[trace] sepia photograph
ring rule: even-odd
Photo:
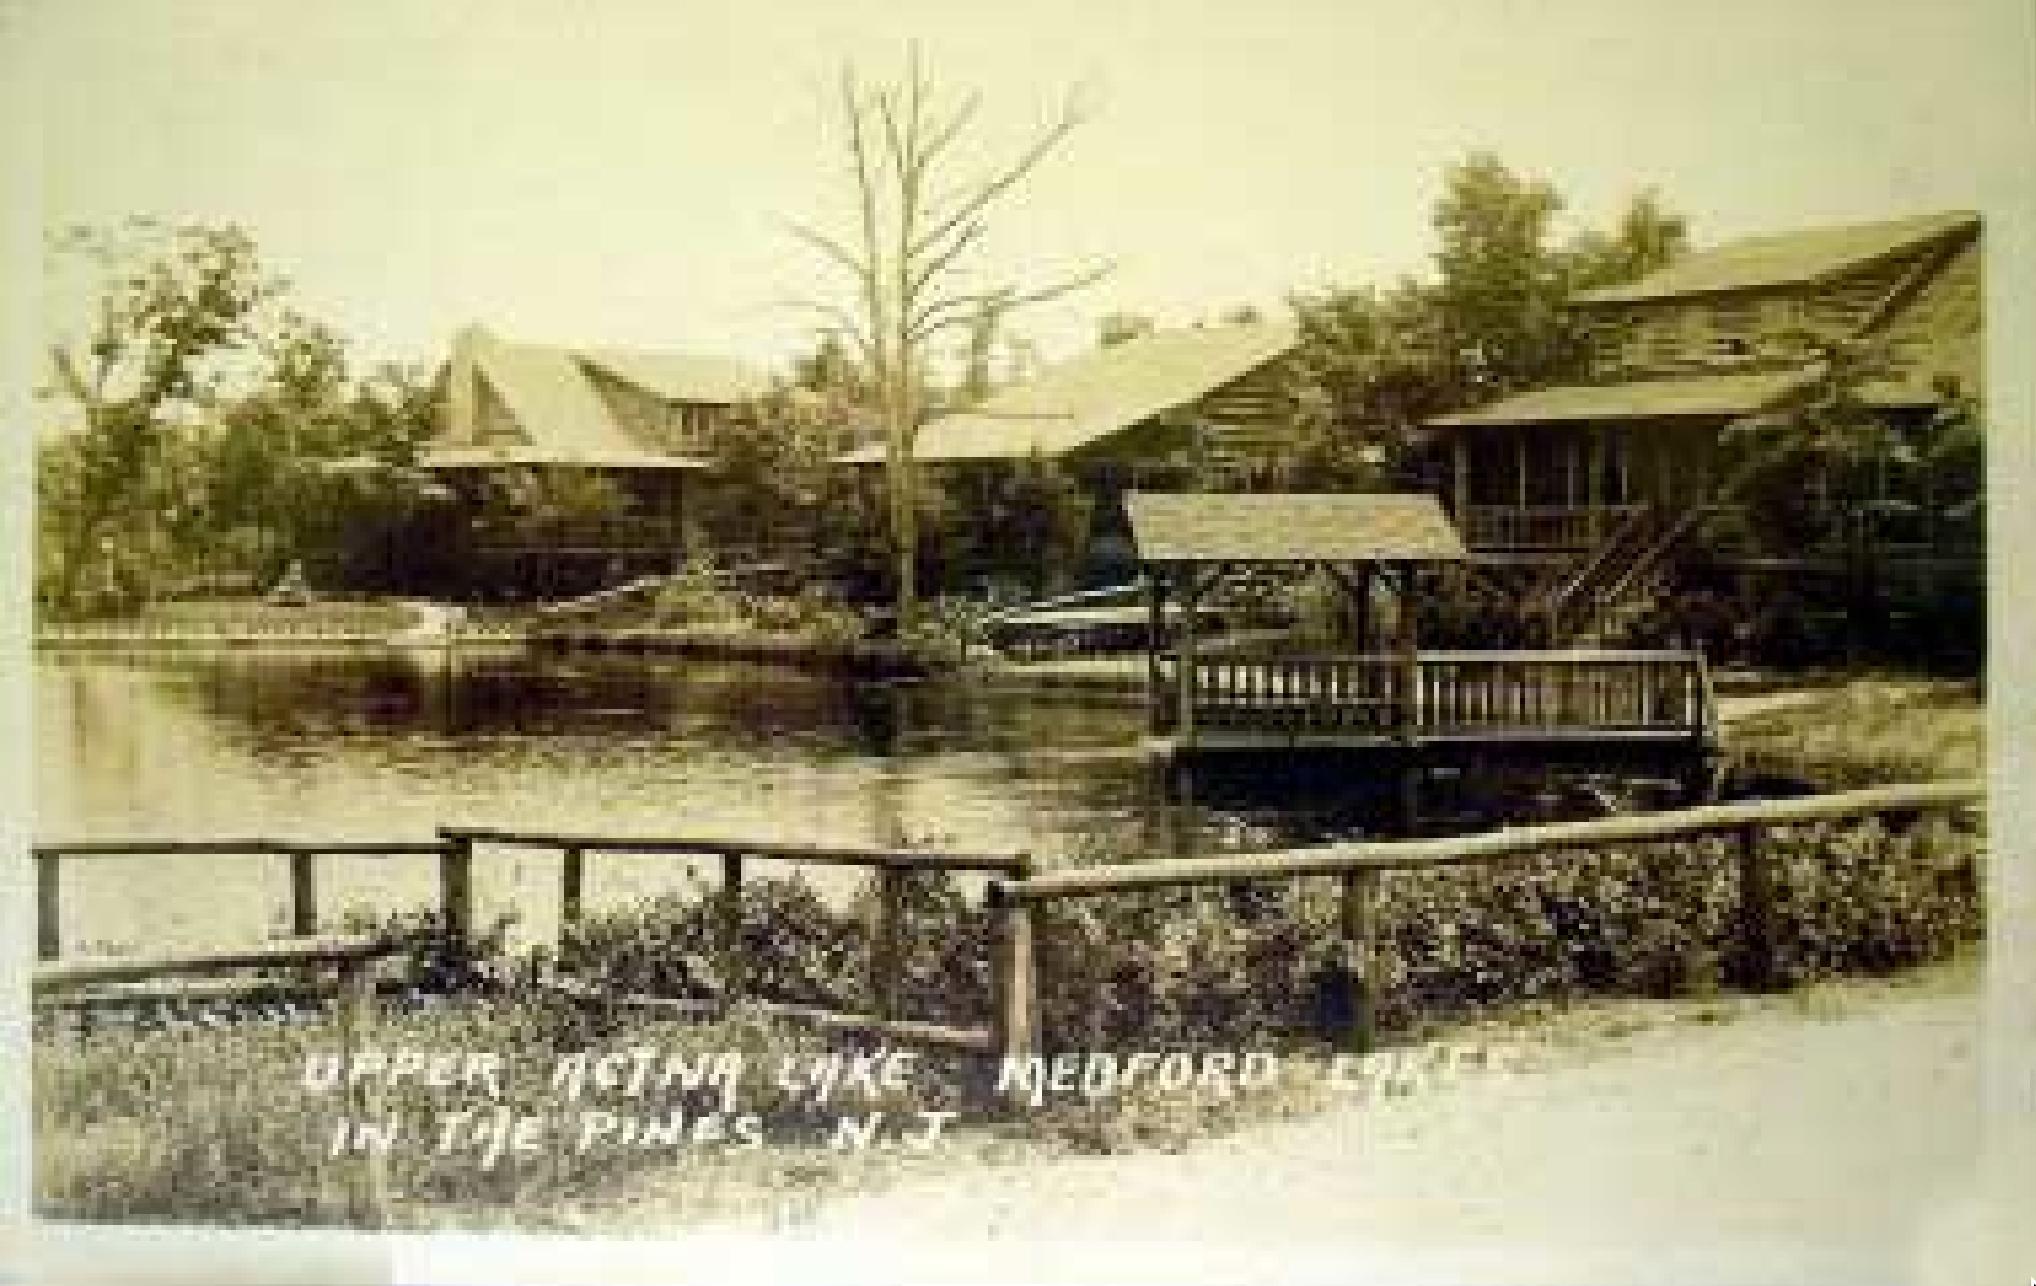
[[[2015,1215],[2036,1108],[2029,871],[2015,871],[2016,668],[2012,469],[2027,462],[2036,13],[2024,0],[1659,3],[865,3],[31,0],[0,7],[26,231],[8,242],[22,394],[8,402],[17,558],[15,1062],[21,1282],[318,1282],[803,1281],[1984,1283],[2036,1280],[2036,1239]]]

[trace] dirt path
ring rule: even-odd
[[[1917,1280],[1916,1246],[1942,1243],[1942,1212],[1964,1183],[1978,1141],[1978,1006],[1969,966],[1889,984],[1845,984],[1769,1001],[1604,1008],[1540,1034],[1544,1067],[1470,1072],[1408,1096],[1380,1098],[1202,1143],[1184,1153],[1062,1159],[1019,1166],[971,1165],[874,1195],[828,1202],[808,1231],[819,1237],[883,1238],[896,1273],[955,1281],[1109,1277],[1121,1280],[1240,1280],[1274,1275],[1339,1280],[1828,1282]]]

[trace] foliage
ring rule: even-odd
[[[196,580],[226,576],[264,582],[299,561],[322,577],[354,580],[383,565],[400,528],[430,505],[431,488],[407,466],[433,422],[434,392],[419,373],[388,366],[356,379],[334,331],[285,307],[286,284],[263,268],[246,233],[232,227],[168,226],[142,220],[111,231],[77,229],[52,246],[55,262],[91,272],[101,292],[87,334],[53,349],[54,393],[77,417],[38,446],[37,596],[42,611],[58,615],[121,613]]]
[[[1427,418],[1529,386],[1579,379],[1586,370],[1590,337],[1582,321],[1563,306],[1573,292],[1629,281],[1666,264],[1686,249],[1687,224],[1649,190],[1632,199],[1610,232],[1586,229],[1558,243],[1553,227],[1564,201],[1546,180],[1518,176],[1492,154],[1477,152],[1450,170],[1433,218],[1439,244],[1434,281],[1404,279],[1390,287],[1342,287],[1295,295],[1289,300],[1301,337],[1288,380],[1300,430],[1274,471],[1279,484],[1296,489],[1440,488],[1424,455],[1419,425]]]

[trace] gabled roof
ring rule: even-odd
[[[1139,558],[1146,562],[1236,561],[1263,562],[1454,561],[1468,556],[1462,539],[1433,496],[1421,493],[1167,493],[1129,492],[1124,498]]]
[[[593,368],[663,400],[730,404],[764,392],[769,382],[763,373],[731,359],[617,350],[577,350],[557,346],[506,342],[480,327],[470,327],[456,338],[452,367],[455,379],[470,376],[497,396],[515,424],[515,439],[478,441],[478,417],[470,413],[465,423],[454,422],[420,461],[427,468],[467,468],[541,464],[567,464],[594,467],[705,467],[705,461],[674,456],[632,431],[598,390],[590,373]]]
[[[1164,412],[1185,406],[1290,351],[1298,340],[1294,326],[1282,323],[1249,323],[1153,331],[1050,367],[1030,381],[997,392],[973,408],[930,421],[920,431],[913,455],[921,461],[950,461],[1057,457],[1126,430]],[[843,456],[845,463],[874,463],[884,459],[879,445]]]
[[[575,351],[582,361],[625,382],[634,384],[669,401],[732,405],[763,396],[770,390],[770,378],[761,370],[741,360],[725,357],[628,349],[601,348]]]
[[[1812,283],[1853,271],[1873,263],[1979,227],[1980,216],[1968,211],[1955,211],[1888,221],[1752,236],[1689,255],[1634,282],[1577,294],[1571,302],[1584,305],[1635,302],[1679,296]]]

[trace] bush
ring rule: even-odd
[[[1496,1006],[1597,995],[1673,996],[1703,993],[1743,976],[1734,839],[1727,837],[1630,848],[1578,851],[1513,863],[1382,874],[1378,892],[1382,981],[1376,1013],[1385,1030],[1410,1034]],[[1081,1050],[1228,1048],[1313,1038],[1335,1025],[1332,979],[1341,967],[1336,881],[1324,879],[1217,888],[1152,890],[1047,903],[1037,911],[1043,1025],[1059,1048]],[[1944,957],[1980,934],[1980,836],[1929,822],[1897,829],[1870,822],[1774,829],[1766,840],[1778,891],[1778,969],[1786,981],[1898,968]],[[744,931],[756,996],[860,1010],[867,1001],[868,902],[836,907],[790,879],[745,884]],[[698,996],[713,992],[713,910],[707,900],[674,897],[594,921],[572,942],[565,964],[620,989]],[[914,875],[903,925],[901,998],[910,1017],[973,1024],[988,1015],[987,917],[946,878]]]

